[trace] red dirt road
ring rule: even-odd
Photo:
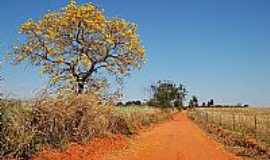
[[[173,120],[168,121],[164,123],[156,125],[153,129],[142,133],[137,137],[132,140],[127,149],[114,152],[109,154],[104,157],[104,160],[232,160],[241,159],[225,151],[222,145],[217,143],[211,139],[199,128],[190,120],[187,118],[186,113],[179,113],[173,116]]]

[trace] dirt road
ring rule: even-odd
[[[240,159],[231,154],[224,150],[223,146],[217,143],[209,137],[190,120],[187,118],[186,113],[181,113],[174,115],[173,120],[168,121],[164,123],[158,125],[149,131],[143,132],[137,137],[133,139],[127,149],[118,151],[114,153],[111,153],[105,156],[104,160],[233,160]]]

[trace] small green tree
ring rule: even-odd
[[[211,98],[209,102],[208,100],[207,106],[209,107],[214,106],[214,100],[212,99]]]
[[[206,103],[204,101],[202,104],[202,107],[206,107]]]
[[[151,90],[153,94],[151,99],[150,100],[149,104],[154,106],[165,107],[182,107],[183,105],[183,103],[187,94],[187,91],[183,84],[180,84],[178,85],[173,82],[167,81],[158,81],[157,84],[155,84],[151,86]]]
[[[189,102],[189,107],[192,108],[200,106],[199,105],[198,98],[196,96],[192,96]]]

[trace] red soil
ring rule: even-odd
[[[128,143],[127,144],[127,139],[120,135],[118,135],[113,137],[107,138],[98,138],[91,141],[91,143],[83,145],[77,144],[74,143],[69,145],[65,151],[61,152],[57,150],[48,149],[44,149],[41,153],[37,154],[33,159],[34,160],[97,160],[101,159],[104,155],[105,154],[109,152],[115,151],[126,148]]]
[[[126,150],[107,155],[104,159],[107,160],[232,160],[241,159],[225,151],[222,145],[219,144],[206,135],[202,130],[195,125],[192,121],[188,119],[185,113],[180,113],[173,116],[173,121],[168,121],[162,124],[157,125],[155,128],[147,132],[141,133]]]
[[[185,113],[179,113],[175,115],[172,120],[157,125],[148,131],[142,132],[137,136],[132,139],[130,144],[128,144],[126,139],[120,136],[113,138],[98,139],[87,145],[72,144],[67,150],[61,153],[54,151],[46,150],[39,154],[34,160],[235,160],[239,158],[225,151],[222,145],[219,144],[210,138],[190,120],[187,117]]]

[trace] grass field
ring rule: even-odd
[[[270,146],[270,108],[203,108],[205,109],[201,108],[189,112],[189,116],[193,118],[195,120],[208,124],[213,124],[215,125],[231,131],[236,132],[244,136],[251,136],[262,142],[263,142],[268,146]]]

